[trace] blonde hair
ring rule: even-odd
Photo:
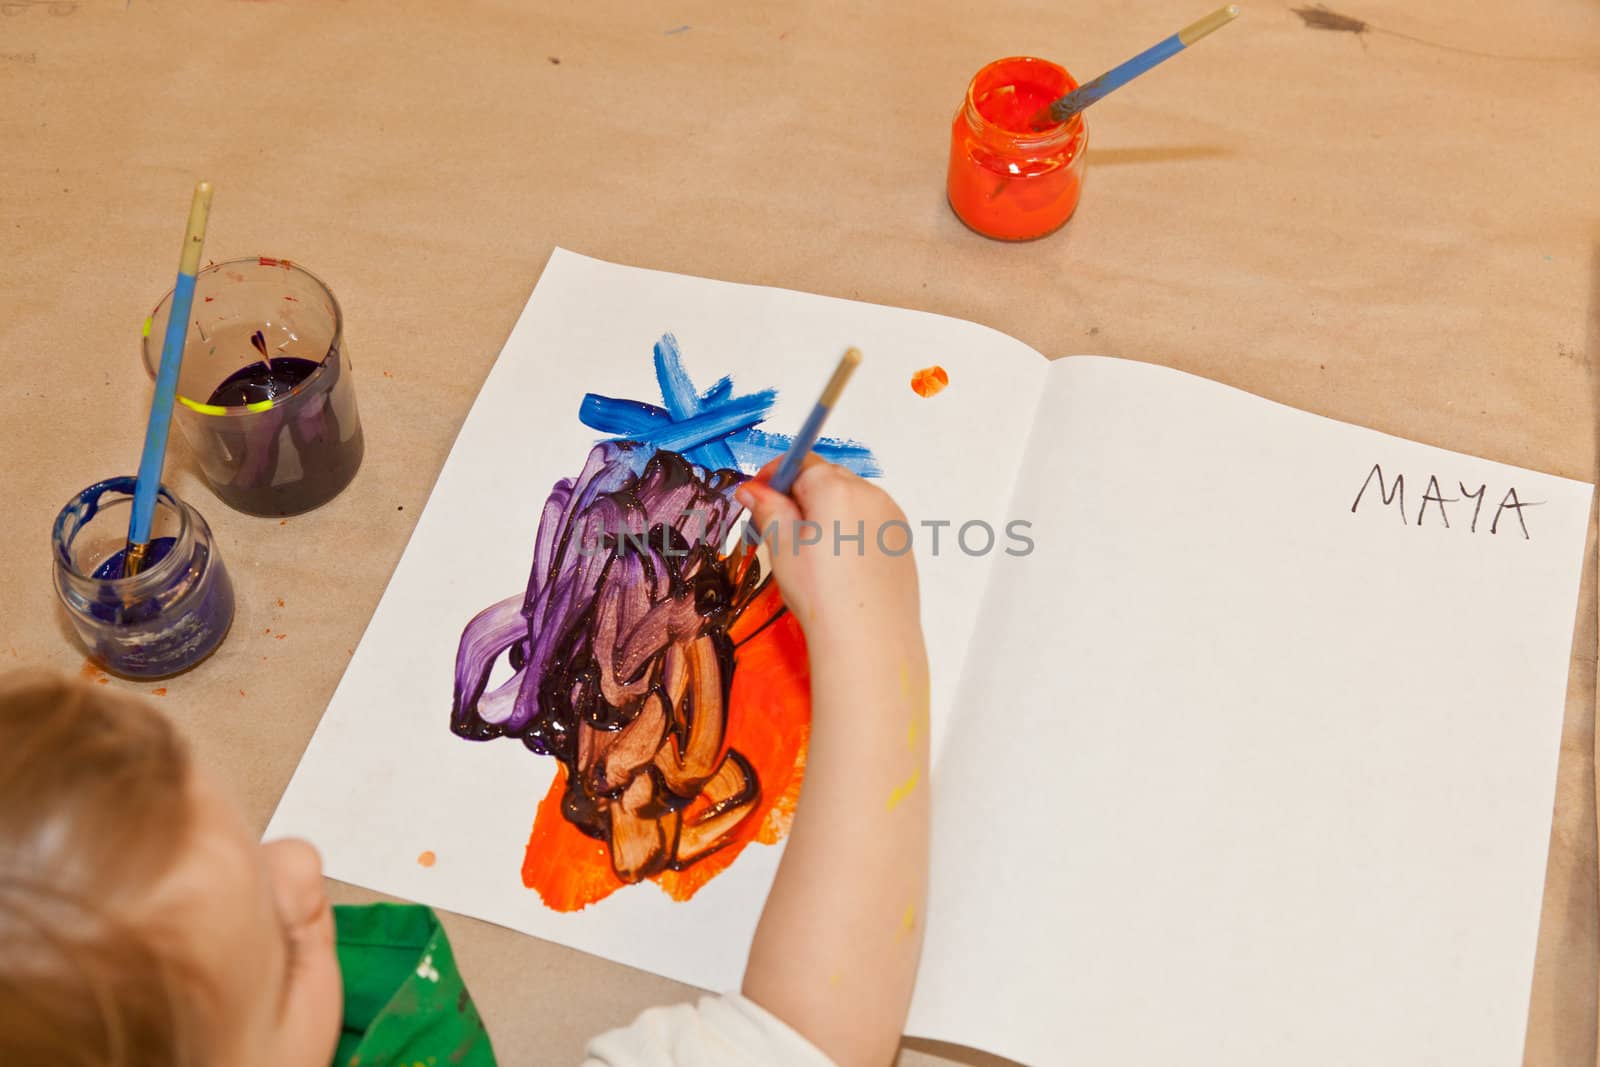
[[[173,865],[183,847],[189,824],[188,753],[169,721],[130,697],[32,671],[0,677],[0,1063],[71,1067],[199,1067],[201,1025],[192,976],[129,917],[132,909]]]

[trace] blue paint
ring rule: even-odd
[[[677,340],[667,333],[654,346],[654,367],[664,406],[591,393],[583,396],[578,417],[585,426],[646,447],[635,450],[637,474],[651,455],[658,450],[678,452],[707,470],[728,469],[751,473],[789,450],[795,438],[755,428],[769,416],[778,396],[771,388],[735,397],[731,377],[723,377],[702,393],[697,391],[683,363]],[[864,477],[882,476],[881,466],[868,448],[859,442],[825,437],[817,440],[811,451]]]
[[[868,447],[858,442],[843,439],[823,437],[818,439],[811,451],[829,461],[843,466],[864,477],[881,477],[883,473],[881,466]],[[743,468],[756,469],[787,452],[792,439],[788,435],[774,434],[759,430],[751,430],[732,438],[729,443]]]
[[[770,481],[771,488],[780,493],[788,493],[801,471],[806,457],[817,441],[822,427],[832,408],[818,402],[808,416]]]

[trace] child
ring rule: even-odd
[[[166,720],[129,698],[35,674],[0,679],[0,960],[0,1063],[57,1067],[320,1067],[330,1062],[342,1027],[342,987],[331,914],[316,850],[302,840],[259,843],[230,800],[186,752]],[[805,632],[811,660],[813,719],[804,793],[750,953],[742,993],[645,1012],[634,1024],[593,1040],[585,1067],[878,1066],[892,1061],[907,1010],[920,950],[927,861],[927,746],[927,678],[914,562],[879,550],[875,530],[905,519],[885,492],[813,456],[788,498],[763,484],[770,470],[737,491],[761,531],[779,526],[772,562],[776,580]],[[793,535],[802,520],[821,525],[822,541],[801,547]],[[829,534],[855,531],[859,521],[868,535],[839,544]]]

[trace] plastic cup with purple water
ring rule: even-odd
[[[207,484],[228,505],[249,514],[282,516],[308,511],[334,498],[354,478],[363,457],[363,444],[340,308],[330,289],[311,273],[285,259],[257,257],[210,265],[199,272],[179,383],[175,418]],[[155,377],[172,294],[167,293],[144,325],[143,354],[146,370]]]

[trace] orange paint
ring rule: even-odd
[[[424,868],[431,868],[435,865],[437,858],[435,853],[431,850],[425,850],[417,856],[417,863]]]
[[[152,695],[159,696],[163,696],[167,695],[168,691],[167,687],[159,687],[152,690]]]
[[[107,684],[108,677],[105,671],[99,664],[92,660],[85,660],[78,675],[86,681],[91,681],[101,684]]]
[[[728,843],[682,870],[666,870],[650,877],[674,900],[686,901],[728,867],[752,841],[770,845],[779,842],[790,829],[803,778],[810,721],[809,670],[803,633],[793,614],[784,609],[775,583],[770,582],[727,631],[736,648],[725,748],[736,748],[755,770],[762,793],[749,815],[735,828]],[[553,911],[577,911],[610,895],[626,884],[615,874],[605,843],[584,835],[560,813],[568,779],[561,765],[539,807],[525,853],[521,878]],[[683,810],[687,819],[708,805],[703,795]]]
[[[285,607],[285,601],[283,597],[279,597],[276,602],[278,607],[282,608]]]
[[[974,76],[953,122],[946,194],[953,210],[964,223],[982,235],[1005,240],[1024,240],[1044,236],[1067,222],[1079,203],[1088,137],[1082,115],[1035,132],[1031,119],[1048,104],[1078,86],[1068,71],[1051,62],[1029,57],[1013,57],[989,63]]]
[[[916,371],[911,378],[911,388],[918,396],[926,398],[936,395],[949,385],[949,374],[938,364]]]

